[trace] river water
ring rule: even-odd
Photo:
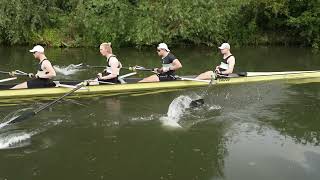
[[[216,179],[245,180],[266,179],[288,179],[292,180],[309,179],[316,180],[320,179],[320,84],[320,80],[310,81],[280,81],[218,86],[212,86],[202,108],[187,108],[190,101],[198,97],[205,88],[184,89],[159,93],[154,92],[107,97],[103,96],[69,98],[42,112],[27,121],[8,126],[0,126],[0,180],[37,179],[41,180],[72,179],[84,180],[91,179],[137,179],[142,180],[161,179],[183,180],[192,179],[211,180]],[[320,69],[320,54],[313,53],[310,49],[272,47],[274,48],[240,48],[232,51],[237,61],[237,71],[272,71],[315,70]],[[59,79],[85,79],[94,76],[100,69],[70,69],[70,64],[86,63],[92,65],[103,65],[105,60],[100,56],[98,49],[50,49],[45,52],[57,70]],[[179,74],[197,74],[215,66],[221,57],[217,49],[186,47],[171,49],[184,65]],[[33,47],[20,47],[10,48],[0,47],[0,70],[11,70],[18,69],[28,72],[33,72],[37,64],[28,50]],[[160,62],[154,49],[135,50],[137,49],[116,49],[115,53],[125,66],[140,65],[147,67],[156,67]],[[17,102],[2,103],[0,107],[1,124],[7,119],[8,114],[40,106],[51,101],[30,99]],[[143,77],[150,74],[142,73],[137,76]],[[1,74],[1,79],[7,77]]]

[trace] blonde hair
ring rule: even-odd
[[[112,51],[111,42],[106,43],[106,42],[103,43],[99,46],[105,47],[103,48],[107,50],[107,53],[108,51],[111,55],[112,53]]]

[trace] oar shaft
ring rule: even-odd
[[[212,78],[209,83],[208,87],[206,89],[202,94],[201,97],[204,98],[207,94],[214,81],[214,78]]]
[[[140,67],[142,66],[134,66],[132,67],[121,67],[121,69],[126,69],[132,71],[152,71],[155,69]],[[81,64],[82,67],[93,68],[106,68],[106,66],[91,65]]]
[[[190,81],[194,81],[201,82],[210,83],[210,80],[204,80],[192,78],[183,77],[177,76],[174,77],[181,79],[182,80]]]
[[[87,67],[94,68],[106,68],[106,66],[95,66],[87,65]]]
[[[65,97],[73,93],[81,88],[85,86],[85,84],[81,84],[79,85],[75,88],[69,92],[65,94],[57,99],[45,105],[34,111],[35,115],[36,114],[52,105],[56,103]]]
[[[0,73],[5,74],[9,74],[11,72],[4,71],[0,71]]]
[[[18,77],[11,77],[13,78],[8,78],[0,80],[0,83],[9,81],[14,80],[18,79],[16,78]]]
[[[0,73],[4,74],[8,74],[12,76],[18,75],[21,76],[29,76],[29,74],[25,72],[18,70],[14,70],[16,71],[7,72],[9,71],[0,71]]]
[[[152,71],[155,69],[140,67],[141,66],[137,67],[133,66],[134,67],[121,67],[121,69],[126,69],[132,71]]]

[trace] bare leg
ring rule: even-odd
[[[89,86],[92,86],[99,85],[98,79],[97,78],[91,81],[89,81]]]
[[[22,83],[17,85],[9,89],[24,89],[28,88],[27,83],[28,82],[24,82]]]
[[[156,75],[152,75],[148,77],[143,79],[140,81],[138,82],[159,82],[160,81],[158,76]]]
[[[214,73],[213,71],[209,71],[205,72],[196,77],[196,79],[205,80],[211,79]]]

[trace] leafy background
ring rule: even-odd
[[[0,44],[7,45],[44,44],[50,46],[68,46],[73,47],[96,46],[105,41],[110,41],[117,46],[133,46],[138,47],[152,45],[162,42],[173,44],[200,44],[211,46],[226,41],[236,45],[290,45],[307,46],[318,49],[320,44],[320,0],[227,0],[148,0],[49,0],[45,1],[39,0],[18,0],[12,1],[0,0]]]

